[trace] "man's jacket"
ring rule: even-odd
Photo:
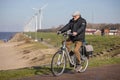
[[[73,42],[76,41],[82,41],[83,42],[85,38],[85,34],[86,24],[86,20],[81,17],[82,18],[76,19],[78,20],[71,19],[68,24],[67,24],[61,29],[59,30],[63,33],[69,30],[71,30],[71,33],[76,32],[77,32],[77,35],[75,36],[69,36],[69,39],[73,41]]]

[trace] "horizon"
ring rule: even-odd
[[[0,32],[22,32],[25,24],[25,22],[26,24],[35,13],[35,11],[31,9],[34,8],[39,8],[43,6],[43,5],[48,3],[48,6],[43,10],[43,14],[42,29],[46,29],[58,26],[62,24],[67,24],[72,17],[71,16],[74,11],[79,10],[82,16],[82,17],[86,19],[87,23],[99,24],[103,23],[110,24],[120,24],[120,9],[119,11],[120,4],[120,0],[103,0],[105,1],[97,0],[90,0],[92,1],[84,0],[85,1],[80,0],[76,1],[72,1],[66,0],[67,1],[61,0],[62,1],[51,0],[53,1],[45,0],[26,0],[22,1],[18,0],[1,0],[0,3],[0,11],[1,9],[0,16]]]

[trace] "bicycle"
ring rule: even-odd
[[[62,47],[59,49],[61,50],[59,50],[53,55],[51,63],[51,70],[53,75],[56,76],[62,75],[65,70],[67,63],[67,58],[69,62],[69,63],[73,65],[74,71],[77,65],[76,62],[77,62],[76,57],[74,54],[72,57],[70,56],[68,51],[66,47],[66,42],[67,36],[71,35],[71,33],[69,33],[65,32],[64,34],[63,32],[64,41],[63,39]],[[85,44],[83,44],[80,51],[81,61],[81,67],[79,71],[79,72],[83,72],[87,69],[88,65],[88,59],[84,53],[85,53],[85,46],[84,48]]]

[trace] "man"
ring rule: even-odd
[[[76,56],[77,60],[78,64],[77,62],[77,68],[76,69],[78,72],[81,66],[80,65],[81,62],[80,57],[80,52],[79,51],[83,41],[84,41],[85,37],[86,22],[86,20],[82,18],[79,11],[75,11],[77,12],[74,12],[72,16],[74,17],[69,21],[69,23],[65,25],[62,29],[59,30],[60,33],[63,33],[69,30],[71,30],[71,33],[74,35],[70,35],[68,39],[67,38],[66,46],[69,52],[72,53],[71,49],[70,48],[73,43],[75,44],[75,46],[74,51],[73,51]]]

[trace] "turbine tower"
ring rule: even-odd
[[[47,7],[48,4],[45,5],[39,9],[39,18],[40,16],[39,23],[39,29],[42,29],[42,19],[43,17],[42,12],[43,14],[42,10],[46,7]]]
[[[46,4],[39,9],[34,8],[32,9],[36,10],[37,17],[37,21],[36,25],[38,25],[37,30],[40,29],[42,29],[42,20],[43,14],[42,16],[43,10],[46,6],[47,7],[48,4]]]

